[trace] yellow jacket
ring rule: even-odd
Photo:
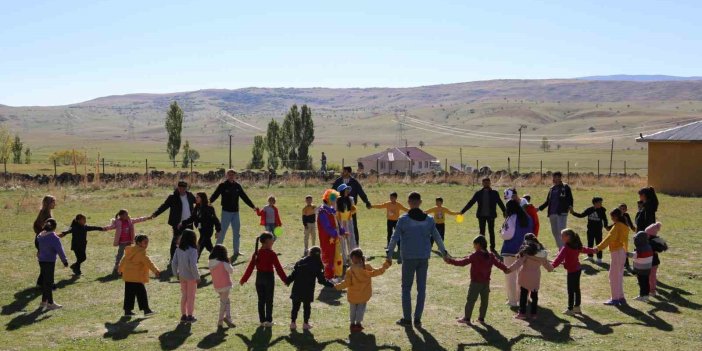
[[[383,208],[386,209],[387,214],[387,220],[396,221],[399,219],[400,213],[402,211],[406,212],[409,210],[399,202],[394,203],[389,201],[378,205],[372,205],[372,208],[381,209]]]
[[[155,274],[159,274],[159,269],[155,266],[151,260],[146,254],[146,250],[139,246],[130,246],[125,248],[125,253],[119,265],[119,272],[122,273],[122,277],[125,282],[144,283],[150,282],[148,273],[150,269]]]
[[[446,214],[453,215],[458,215],[461,213],[459,212],[454,212],[447,208],[442,206],[442,207],[435,206],[435,207],[429,209],[424,212],[427,214],[434,214],[433,218],[434,218],[436,224],[444,224],[445,222],[445,216]]]
[[[611,229],[608,234],[597,247],[598,250],[601,251],[608,247],[610,251],[614,251],[622,248],[628,251],[628,239],[629,227],[625,224],[621,222],[616,222]]]
[[[371,265],[367,264],[365,266],[353,265],[347,270],[344,280],[340,283],[335,285],[336,290],[348,289],[347,296],[349,303],[358,304],[363,304],[368,302],[372,295],[372,277],[378,276],[383,274],[389,266],[386,261],[380,269],[373,269]]]

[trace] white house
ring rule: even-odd
[[[419,174],[426,173],[437,170],[441,170],[440,161],[434,156],[416,147],[397,147],[389,148],[384,151],[367,156],[358,159],[358,167],[360,172],[369,173],[373,171],[384,174],[407,173],[410,168],[412,174]]]

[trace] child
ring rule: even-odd
[[[35,241],[38,252],[37,256],[40,267],[40,275],[42,279],[41,285],[42,291],[42,300],[39,307],[49,310],[61,309],[63,306],[54,302],[53,295],[54,278],[56,257],[58,254],[65,268],[69,265],[60,240],[55,231],[57,224],[54,218],[48,218],[45,222]]]
[[[230,304],[230,300],[229,296],[232,285],[231,275],[233,271],[229,258],[227,250],[224,245],[218,244],[214,246],[209,257],[209,267],[212,279],[212,285],[219,296],[220,304],[218,319],[218,327],[222,328],[225,322],[228,327],[232,328],[236,327],[231,318]]]
[[[451,211],[450,209],[443,207],[443,197],[437,197],[435,201],[436,206],[425,211],[426,214],[433,214],[435,222],[435,226],[441,237],[443,242],[446,243],[445,238],[445,218],[446,214],[451,215],[459,215],[462,213]],[[433,247],[433,239],[431,239],[431,243]]]
[[[648,234],[644,231],[640,231],[634,235],[634,242],[635,250],[633,254],[629,254],[633,259],[634,270],[637,277],[639,288],[639,296],[636,297],[635,300],[644,302],[648,302],[648,296],[650,291],[649,280],[650,271],[652,266],[653,258],[653,250],[649,242]]]
[[[185,229],[182,233],[177,249],[174,254],[171,264],[172,272],[178,279],[180,283],[181,297],[181,317],[180,321],[183,323],[192,323],[197,321],[193,314],[197,285],[200,281],[200,277],[197,265],[198,257],[198,251],[196,241],[196,235],[194,231],[190,229]]]
[[[386,247],[389,242],[401,213],[401,211],[406,212],[409,210],[407,208],[397,201],[398,195],[395,191],[389,194],[389,201],[378,205],[372,205],[371,208],[382,209],[386,209],[387,225],[387,236]]]
[[[215,210],[210,204],[206,193],[202,192],[198,192],[196,196],[196,203],[193,213],[190,218],[183,220],[180,226],[181,228],[186,227],[186,228],[193,224],[198,228],[200,235],[198,242],[198,262],[203,250],[207,249],[211,254],[213,250],[212,236],[215,229],[218,236],[221,229],[221,224],[216,215]]]
[[[656,223],[656,214],[659,204],[659,202],[655,191],[652,186],[641,188],[638,192],[640,200],[639,210],[636,215],[635,218],[636,227],[638,231],[643,231],[650,225]]]
[[[626,203],[621,203],[618,208],[620,209],[623,215],[624,221],[623,221],[632,231],[636,231],[636,228],[632,221],[631,217],[630,216],[627,212],[628,208]],[[640,207],[641,201],[638,202],[638,203]]]
[[[531,197],[529,194],[525,194],[522,198],[525,202],[522,206],[525,211],[529,216],[532,220],[533,224],[533,229],[532,233],[538,238],[539,233],[540,225],[538,214],[538,210],[531,202]]]
[[[153,315],[155,312],[149,308],[147,291],[144,284],[149,282],[148,270],[151,270],[159,278],[160,271],[146,254],[146,250],[150,241],[146,235],[140,234],[135,237],[136,245],[127,247],[123,259],[120,261],[118,269],[125,283],[125,293],[123,306],[126,317],[134,316],[133,310],[135,297],[138,303],[139,309],[143,311],[145,316]]]
[[[649,278],[650,296],[656,296],[657,274],[658,267],[660,264],[659,254],[667,250],[668,248],[667,243],[657,234],[662,226],[660,222],[656,222],[646,228],[645,232],[649,235],[649,242],[652,248],[654,253],[651,272]]]
[[[336,204],[338,223],[341,230],[340,231],[341,252],[346,265],[350,265],[350,252],[357,247],[355,240],[352,217],[356,209],[353,200],[350,196],[351,187],[345,184],[341,184],[337,189],[340,195]]]
[[[322,196],[323,205],[319,207],[317,222],[317,226],[321,251],[322,251],[322,261],[324,265],[325,278],[329,280],[341,276],[343,269],[342,261],[340,253],[337,249],[339,245],[339,229],[337,225],[335,204],[339,193],[332,189],[327,189]]]
[[[302,210],[302,222],[304,229],[304,253],[303,257],[306,257],[308,254],[309,244],[311,239],[311,245],[315,247],[316,236],[315,229],[317,206],[313,205],[313,198],[310,194],[305,197],[305,206]]]
[[[518,259],[513,264],[509,266],[509,271],[512,272],[521,267],[518,274],[518,281],[520,288],[520,292],[519,311],[514,318],[519,319],[527,319],[526,311],[527,299],[531,297],[531,319],[537,319],[538,301],[538,292],[540,285],[541,267],[543,266],[549,272],[553,271],[553,267],[546,258],[547,253],[543,246],[533,234],[530,233],[525,236],[524,242],[521,247],[518,255]]]
[[[135,224],[149,220],[153,217],[141,217],[132,219],[126,209],[121,209],[112,221],[111,225],[104,228],[107,232],[107,230],[115,229],[115,233],[113,242],[113,246],[119,247],[115,259],[115,265],[112,274],[117,275],[118,266],[124,254],[125,248],[131,245],[134,241],[135,237],[134,224]]]
[[[608,227],[608,224],[606,210],[602,205],[604,200],[600,197],[593,197],[592,202],[593,206],[587,208],[581,213],[577,213],[571,208],[570,213],[576,217],[581,218],[588,217],[587,228],[587,247],[592,248],[602,241],[602,229]],[[602,252],[597,252],[597,264],[602,264]],[[593,261],[593,254],[588,254],[588,260]]]
[[[335,285],[335,289],[339,290],[348,289],[347,298],[350,305],[350,332],[359,332],[364,329],[362,323],[366,308],[366,304],[370,299],[372,295],[372,277],[382,275],[390,265],[387,260],[380,269],[374,269],[369,265],[365,263],[365,258],[361,249],[357,248],[350,252],[352,264],[348,270],[343,281]]]
[[[501,230],[501,235],[504,241],[501,250],[501,256],[503,256],[505,265],[510,265],[517,261],[517,257],[526,235],[530,232],[533,227],[533,223],[531,219],[517,202],[513,200],[508,200],[506,206],[506,218]],[[518,307],[518,275],[513,270],[505,276],[505,286],[507,293],[507,304],[512,307]]]
[[[462,259],[443,258],[446,263],[456,266],[465,266],[471,264],[470,273],[470,282],[468,290],[467,301],[464,308],[464,316],[456,321],[462,324],[471,324],[472,311],[479,295],[481,300],[480,305],[478,322],[484,323],[488,306],[490,289],[489,285],[492,267],[493,265],[502,270],[505,274],[510,273],[508,269],[494,254],[487,251],[487,241],[484,236],[477,236],[473,241],[474,253]]]
[[[53,218],[52,211],[56,205],[56,200],[54,196],[49,195],[45,195],[42,200],[41,208],[33,224],[33,228],[35,236],[34,241],[37,247],[37,235],[43,231],[43,227],[47,219]],[[40,272],[36,282],[37,287],[41,287],[44,280]],[[41,266],[39,271],[41,272]],[[54,285],[54,291],[56,288]]]
[[[564,245],[560,250],[556,257],[551,263],[554,268],[557,267],[562,263],[567,272],[567,283],[568,301],[567,310],[563,312],[568,315],[581,314],[581,292],[580,288],[581,266],[579,260],[579,254],[584,253],[591,254],[596,252],[595,249],[584,247],[578,234],[568,227],[561,231],[561,237]]]
[[[596,248],[599,251],[609,248],[611,256],[611,262],[609,272],[609,277],[611,292],[611,299],[603,304],[613,306],[625,305],[626,301],[623,290],[623,279],[624,267],[628,243],[628,237],[629,227],[623,221],[622,211],[617,208],[610,212],[610,216],[613,224],[608,234]]]
[[[270,327],[273,325],[272,318],[274,289],[275,285],[273,273],[274,268],[282,282],[286,282],[287,277],[278,259],[277,255],[272,249],[274,242],[274,236],[270,233],[264,232],[257,238],[254,252],[247,268],[240,280],[240,285],[245,284],[250,277],[255,267],[257,272],[255,285],[258,297],[258,311],[261,327]],[[261,246],[259,251],[259,242]]]
[[[295,265],[292,272],[288,276],[286,280],[286,285],[293,283],[293,285],[290,297],[292,301],[291,320],[290,329],[295,331],[297,327],[296,322],[301,303],[303,307],[303,321],[304,319],[303,330],[310,330],[312,327],[309,323],[311,312],[311,303],[314,299],[315,284],[316,282],[326,287],[333,287],[333,284],[327,281],[324,277],[323,266],[321,258],[321,249],[318,247],[312,247],[309,251],[307,256],[298,261]]]
[[[70,227],[59,235],[59,237],[63,237],[69,234],[73,234],[71,242],[71,249],[74,253],[76,257],[76,262],[70,266],[71,269],[76,276],[80,276],[82,273],[81,268],[81,264],[86,260],[87,232],[92,231],[104,231],[104,227],[90,226],[86,225],[87,218],[82,214],[78,214],[72,222]]]
[[[274,233],[276,227],[282,226],[277,207],[275,206],[276,200],[275,196],[270,195],[267,200],[269,204],[260,209],[256,209],[256,213],[261,217],[260,225],[264,227],[266,231],[272,234]],[[274,241],[276,238],[274,234]]]

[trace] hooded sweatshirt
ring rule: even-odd
[[[66,265],[67,261],[60,239],[55,232],[42,231],[37,236],[38,259],[39,262],[55,262],[57,254],[59,256],[63,264]]]
[[[193,247],[189,247],[186,251],[179,248],[175,250],[171,265],[173,274],[184,280],[198,280],[200,277],[197,265],[198,257],[198,250]]]
[[[633,265],[636,272],[645,274],[650,272],[652,266],[653,260],[653,251],[649,243],[648,234],[643,231],[639,231],[634,237],[635,251],[633,257]]]
[[[155,274],[159,273],[159,269],[155,266],[151,260],[146,254],[146,249],[140,246],[129,246],[125,248],[125,254],[119,265],[119,272],[122,273],[122,277],[125,282],[144,283],[150,282],[148,273],[150,269]]]
[[[233,268],[229,262],[222,261],[215,259],[210,259],[208,265],[212,279],[213,286],[215,290],[230,288],[233,286],[231,276],[233,272]]]
[[[386,261],[381,268],[375,269],[368,264],[362,265],[352,265],[346,273],[344,280],[340,283],[335,285],[336,290],[348,289],[347,296],[349,303],[356,304],[364,304],[368,302],[372,295],[372,277],[382,275],[389,266]]]
[[[429,259],[431,252],[431,238],[436,242],[441,252],[445,255],[446,251],[443,241],[439,233],[436,228],[434,219],[426,214],[420,208],[415,208],[400,217],[397,224],[388,246],[387,258],[392,258],[395,247],[398,243],[401,243],[400,253],[403,260],[410,259]]]
[[[537,291],[540,286],[541,269],[542,265],[548,272],[553,271],[553,267],[547,260],[547,250],[541,250],[532,256],[528,255],[523,255],[508,268],[513,271],[521,267],[518,274],[518,283],[521,287],[531,291]]]

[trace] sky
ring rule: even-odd
[[[138,93],[162,93],[214,88],[273,87],[402,87],[496,79],[542,79],[614,74],[664,74],[684,76],[702,76],[702,28],[699,24],[701,1],[534,1],[520,0],[478,1],[175,1],[31,1],[0,0],[0,104],[15,106],[71,104],[107,95]]]

